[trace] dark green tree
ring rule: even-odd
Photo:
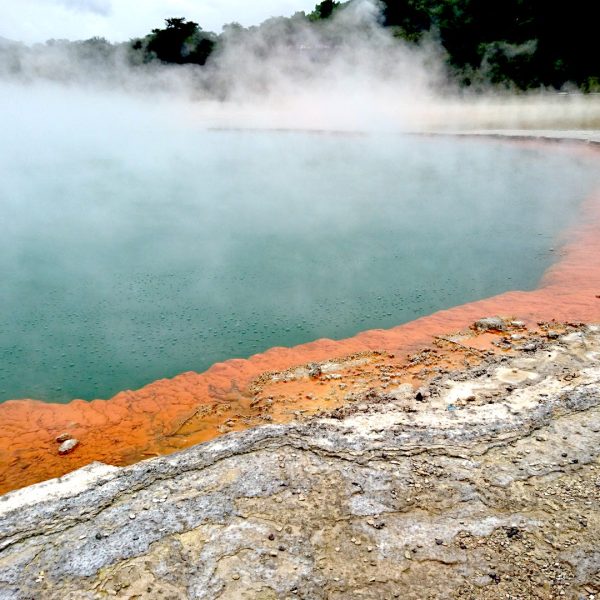
[[[397,36],[416,42],[425,31],[431,31],[447,52],[449,66],[462,83],[469,84],[474,75],[483,81],[488,80],[494,83],[509,83],[523,89],[541,86],[561,87],[567,82],[575,83],[585,90],[592,89],[600,75],[600,55],[597,49],[597,21],[592,18],[589,0],[573,0],[567,5],[546,0],[381,0],[385,25],[393,27]]]
[[[330,18],[338,7],[340,6],[340,2],[332,0],[323,0],[321,3],[317,4],[313,12],[308,15],[308,19],[312,21],[324,20]]]
[[[395,36],[411,41],[418,41],[421,37],[423,33],[431,28],[431,17],[424,0],[383,0],[382,5],[383,25],[393,28]]]
[[[390,29],[394,36],[418,43],[426,32],[428,40],[436,40],[443,49],[450,72],[461,84],[483,86],[489,83],[521,89],[543,86],[560,88],[570,81],[584,91],[597,91],[600,80],[600,55],[597,50],[596,21],[592,18],[589,0],[572,0],[568,6],[546,0],[379,0],[382,7],[382,24]],[[226,44],[247,37],[257,61],[266,59],[282,46],[292,49],[301,46],[303,27],[297,27],[298,22],[319,24],[353,1],[322,0],[310,14],[298,13],[291,18],[272,18],[257,27],[245,29],[236,24],[226,27],[222,37],[203,31],[195,22],[180,18],[167,19],[164,29],[154,29],[150,35],[129,43],[127,57],[133,65],[155,60],[180,64],[190,63],[204,65],[219,42]],[[96,53],[110,56],[103,39],[87,41],[80,49],[81,53]],[[341,44],[344,33],[328,32],[328,48]]]
[[[162,62],[181,64],[190,63],[204,65],[215,47],[214,35],[203,32],[197,23],[181,18],[166,19],[166,27],[162,29],[154,29],[151,35],[147,37],[146,51]]]

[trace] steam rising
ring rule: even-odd
[[[335,18],[310,26],[304,18],[273,19],[250,31],[229,25],[224,42],[204,67],[133,63],[128,44],[116,48],[97,39],[72,45],[59,42],[29,48],[0,40],[0,200],[4,224],[0,244],[0,359],[0,401],[25,396],[57,400],[100,397],[189,369],[202,370],[217,361],[327,336],[341,338],[372,327],[389,327],[435,310],[518,287],[532,287],[551,261],[557,233],[575,218],[577,205],[599,180],[594,167],[575,157],[541,156],[537,151],[395,133],[464,130],[486,127],[597,127],[600,122],[597,97],[574,94],[464,94],[449,81],[439,44],[432,35],[414,47],[394,38],[380,24],[377,4],[363,0],[335,13]],[[297,130],[341,132],[345,135],[311,136]],[[236,129],[295,130],[290,132],[240,131]]]
[[[32,47],[1,45],[0,79],[28,84],[51,82],[97,90],[124,91],[135,94],[174,95],[192,101],[190,109],[198,117],[217,126],[368,131],[424,131],[507,127],[514,128],[600,128],[600,104],[598,96],[577,94],[535,93],[514,95],[489,91],[471,94],[458,90],[445,71],[443,49],[433,35],[425,36],[418,46],[394,38],[390,30],[380,25],[380,7],[372,0],[357,0],[335,14],[331,19],[312,24],[301,16],[290,19],[273,18],[257,27],[246,30],[234,25],[224,27],[224,42],[204,67],[154,64],[132,65],[132,51],[126,43],[115,48],[96,39],[76,45],[56,42]],[[89,9],[103,9],[104,3],[99,0],[92,0]],[[528,50],[522,47],[503,49],[507,52],[520,53]]]

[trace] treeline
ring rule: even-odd
[[[595,24],[587,0],[572,0],[569,4],[550,2],[546,0],[381,0],[381,25],[393,36],[409,44],[436,43],[451,75],[463,86],[482,87],[490,84],[524,90],[542,87],[561,89],[568,85],[575,86],[585,92],[600,92],[600,54],[597,50]],[[235,23],[225,26],[221,35],[203,30],[198,23],[181,18],[167,19],[164,27],[155,29],[143,38],[137,38],[121,44],[112,44],[101,38],[73,42],[50,40],[43,48],[48,54],[59,48],[82,63],[111,65],[117,63],[135,67],[155,64],[206,65],[229,40],[255,35],[267,39],[275,31],[278,43],[293,47],[297,42],[297,29],[322,31],[338,11],[344,11],[354,1],[343,2],[324,0],[310,13],[299,12],[289,18],[279,17],[271,19],[256,27],[245,28]],[[9,43],[0,38],[0,72],[18,73],[27,54],[22,45]],[[352,43],[351,39],[339,40],[339,34],[311,51],[327,53],[337,44]],[[262,51],[268,59],[269,47],[267,43]]]
[[[544,86],[560,89],[569,82],[584,91],[600,91],[600,54],[597,41],[597,24],[591,14],[589,0],[573,0],[569,3],[550,2],[546,0],[382,0],[382,25],[390,29],[394,36],[417,44],[425,35],[439,41],[445,52],[450,70],[463,85],[491,84],[508,84],[523,90]],[[143,61],[158,59],[165,62],[204,64],[219,42],[220,37],[202,30],[198,24],[180,19],[168,19],[165,29],[156,29],[147,37],[133,42],[134,47],[143,51]],[[305,19],[318,26],[319,21],[329,19],[349,3],[324,0],[310,14],[296,13],[289,21]]]
[[[572,0],[568,2],[556,2],[549,0],[383,0],[385,25],[394,29],[396,36],[417,41],[427,32],[433,32],[446,51],[448,64],[459,79],[467,85],[482,79],[495,83],[512,83],[522,90],[544,86],[559,89],[570,81],[584,91],[600,91],[600,58],[597,21],[592,15],[592,3],[587,0]]]

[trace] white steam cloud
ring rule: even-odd
[[[0,399],[51,394],[59,398],[108,396],[120,389],[226,358],[323,336],[344,337],[367,327],[391,325],[407,318],[512,287],[513,283],[487,287],[490,275],[502,279],[497,258],[509,256],[507,274],[527,250],[541,235],[572,217],[574,202],[591,188],[595,178],[576,161],[540,163],[536,154],[507,152],[490,144],[462,144],[387,133],[444,131],[499,127],[600,127],[599,96],[555,93],[466,95],[450,81],[440,44],[430,35],[417,46],[400,41],[381,25],[377,3],[361,0],[327,20],[310,25],[304,17],[273,19],[250,31],[231,25],[205,66],[149,64],[128,44],[113,46],[100,39],[29,47],[0,40],[0,199],[3,223],[0,251],[2,314],[4,372],[10,373],[10,387],[0,373]],[[372,135],[299,135],[210,130],[239,128],[376,132]],[[465,248],[478,248],[479,265],[466,267]],[[96,11],[109,7],[95,0],[79,5]],[[525,251],[511,239],[524,229]],[[346,300],[354,298],[357,307],[346,313]],[[461,243],[467,239],[479,240],[475,247]],[[505,53],[529,50],[503,47]]]
[[[534,127],[600,128],[600,104],[598,96],[539,92],[532,94],[488,93],[468,94],[458,89],[446,72],[444,50],[433,35],[425,35],[418,46],[393,37],[390,30],[381,26],[380,6],[373,0],[357,0],[335,14],[333,18],[313,24],[301,16],[289,19],[273,18],[258,27],[244,29],[233,25],[225,28],[222,42],[204,67],[188,65],[131,64],[139,59],[128,44],[114,46],[95,40],[73,44],[57,42],[32,47],[14,46],[7,49],[1,46],[0,78],[30,84],[44,80],[86,87],[145,94],[165,94],[192,99],[191,115],[224,127],[295,128],[365,131],[382,130],[422,131],[509,127],[513,128]],[[59,0],[78,10],[110,11],[109,0]],[[532,47],[506,47],[496,49],[506,54],[530,52]]]
[[[449,88],[437,45],[426,43],[416,48],[393,38],[379,23],[379,9],[373,2],[363,1],[351,5],[333,18],[315,27],[299,19],[291,23],[274,19],[264,24],[258,32],[230,29],[225,32],[225,44],[208,69],[205,83],[213,92],[243,108],[257,108],[265,126],[269,119],[273,125],[333,129],[368,129],[404,125],[404,109],[416,100],[424,101]]]

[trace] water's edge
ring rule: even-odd
[[[158,380],[136,391],[123,391],[109,400],[73,401],[67,404],[54,404],[31,400],[11,400],[0,405],[0,417],[4,425],[0,434],[0,493],[72,471],[95,460],[116,465],[130,464],[151,455],[171,452],[204,440],[196,435],[180,436],[181,425],[204,404],[245,402],[248,398],[248,386],[265,372],[285,370],[297,365],[368,351],[381,350],[396,353],[406,353],[430,341],[433,336],[467,327],[473,321],[490,313],[517,317],[530,322],[555,319],[593,322],[600,319],[600,265],[600,194],[596,193],[585,201],[583,225],[570,236],[573,241],[565,246],[559,259],[545,274],[538,288],[531,292],[512,291],[494,297],[441,311],[388,330],[368,330],[347,339],[337,341],[322,339],[291,348],[274,348],[246,359],[234,359],[215,364],[203,373],[183,373],[171,379]],[[538,132],[508,132],[464,132],[459,135],[487,136],[510,143],[549,145],[548,136]],[[560,147],[570,152],[597,152],[598,146],[594,133],[588,138],[562,136],[571,143]],[[76,451],[66,456],[58,456],[55,438],[65,430],[82,442]],[[553,132],[552,141],[558,140],[561,132]]]

